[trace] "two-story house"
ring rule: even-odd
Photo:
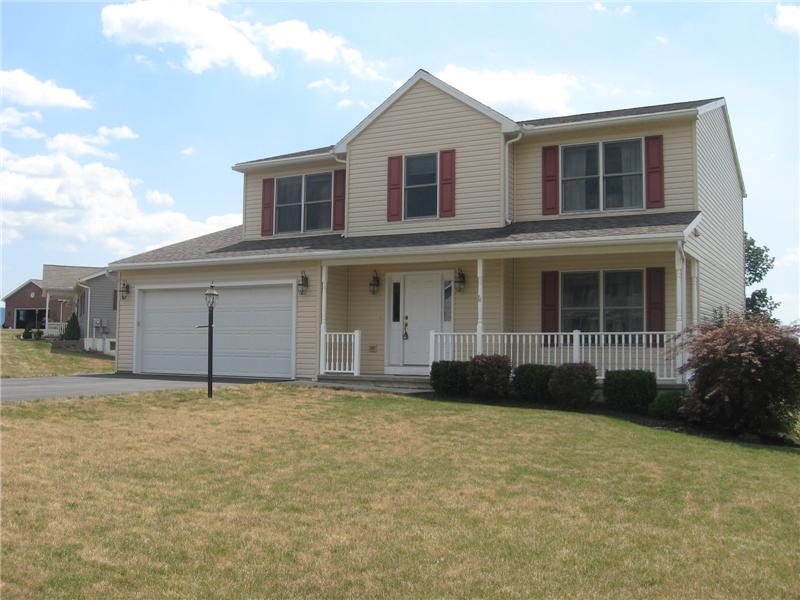
[[[680,356],[672,352],[676,334],[722,305],[738,311],[744,302],[742,201],[745,193],[725,102],[722,98],[516,122],[420,70],[334,146],[239,163],[232,168],[243,174],[243,225],[124,259],[111,265],[119,273],[118,370],[142,373],[204,374],[206,365],[205,319],[204,289],[213,281],[220,294],[216,311],[215,372],[232,376],[312,378],[331,373],[374,375],[426,374],[433,359],[467,359],[477,353],[504,353],[516,364],[590,361],[603,373],[612,368],[648,368],[665,381],[676,380]]]

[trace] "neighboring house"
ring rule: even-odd
[[[203,293],[212,280],[220,293],[215,320],[215,371],[219,375],[310,379],[332,373],[375,375],[426,374],[432,359],[466,360],[477,353],[503,353],[515,363],[590,361],[602,376],[607,369],[648,368],[663,381],[679,381],[680,354],[671,352],[677,333],[723,306],[741,310],[744,300],[742,200],[745,194],[726,105],[722,98],[516,122],[467,96],[424,71],[419,71],[334,146],[239,163],[232,168],[245,176],[243,225],[113,262],[120,279],[117,370],[141,373],[203,374],[206,369],[206,310]]]
[[[54,265],[44,264],[41,287],[46,299],[45,306],[51,307],[46,311],[44,324],[45,335],[56,336],[63,333],[67,322],[73,311],[78,295],[76,291],[76,283],[79,279],[100,271],[101,267]],[[54,310],[54,302],[58,308]]]
[[[77,298],[76,303],[76,312],[78,316],[85,350],[92,350],[114,355],[116,350],[116,319],[118,302],[117,281],[117,273],[103,269],[76,280],[74,290]]]
[[[3,327],[21,329],[27,328],[34,329],[45,329],[47,297],[42,288],[43,283],[42,279],[30,279],[2,298],[6,305],[5,317],[3,321]],[[74,310],[71,301],[62,302],[54,298],[50,302],[50,313],[57,315],[62,313],[68,316]]]

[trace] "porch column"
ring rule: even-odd
[[[691,270],[692,292],[692,324],[694,325],[698,324],[700,319],[699,302],[699,261],[695,258],[690,262]]]
[[[484,322],[483,317],[484,313],[483,308],[483,298],[484,294],[483,289],[484,262],[482,258],[477,258],[477,323],[476,327],[477,339],[476,349],[478,354],[482,354],[483,350],[483,344]]]
[[[678,339],[680,344],[683,340],[681,333],[685,327],[686,289],[686,259],[681,247],[679,245],[675,252],[676,289],[675,308],[675,328],[679,335]],[[678,371],[684,362],[684,354],[682,350],[676,354],[676,382],[683,382],[683,374]]]
[[[46,300],[45,327],[45,331],[46,333],[48,328],[49,322],[49,314],[50,298],[50,294],[51,293],[47,292],[46,296]]]
[[[327,295],[328,273],[328,265],[323,263],[321,278],[321,312],[320,341],[319,356],[320,360],[319,373],[321,375],[325,373],[326,367],[326,344],[327,322]]]

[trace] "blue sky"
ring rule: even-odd
[[[242,179],[229,169],[234,162],[334,143],[421,66],[510,116],[528,118],[720,96],[727,97],[749,196],[745,202],[745,228],[776,257],[777,266],[765,283],[782,305],[779,314],[784,321],[799,319],[800,153],[800,5],[767,3],[727,4],[566,3],[554,4],[382,4],[204,3],[2,3],[2,48],[3,126],[0,184],[3,200],[2,290],[6,293],[30,277],[40,277],[42,263],[104,265],[123,256],[241,222]]]

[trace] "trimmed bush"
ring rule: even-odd
[[[31,339],[33,335],[31,329],[27,327],[26,327],[23,332],[21,336],[22,339]]]
[[[683,392],[679,390],[669,390],[660,392],[657,396],[650,404],[647,411],[649,416],[656,418],[672,420],[678,420],[680,417],[679,412]]]
[[[80,326],[77,314],[72,313],[66,325],[62,339],[67,340],[81,340],[81,333]]]
[[[468,382],[471,395],[484,400],[495,399],[503,399],[509,397],[510,389],[511,368],[509,358],[501,355],[477,355],[470,361],[468,371]]]
[[[734,432],[772,436],[795,433],[800,405],[800,325],[780,326],[762,317],[747,319],[740,315],[731,315],[720,325],[709,323],[698,325],[683,346],[690,353],[683,369],[691,374],[690,389],[683,399],[679,414],[691,421],[703,423]]]
[[[548,389],[548,383],[553,372],[555,371],[556,367],[549,365],[525,364],[514,368],[512,383],[514,391],[521,399],[532,402],[543,403],[553,402]]]
[[[548,389],[552,398],[557,404],[567,407],[579,407],[589,403],[594,393],[597,375],[595,367],[588,363],[568,363],[557,367],[550,377],[548,384]]]
[[[645,413],[651,403],[655,400],[657,393],[657,386],[655,373],[643,370],[619,370],[617,371],[607,371],[604,378],[603,389],[605,402],[610,406],[623,411],[641,413]]]
[[[447,396],[465,396],[469,395],[468,374],[469,362],[463,361],[434,361],[431,366],[430,379],[431,385],[437,394]]]

